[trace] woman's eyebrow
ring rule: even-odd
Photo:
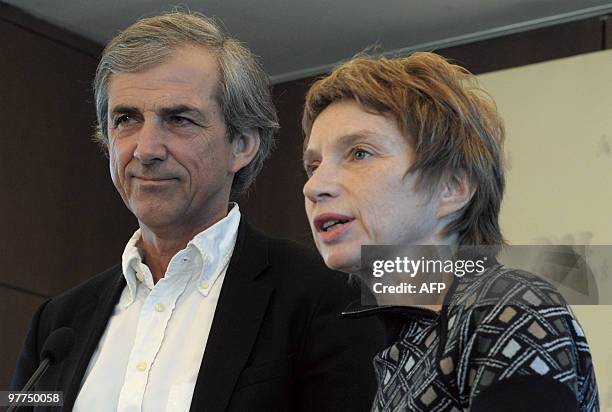
[[[362,129],[357,131],[342,135],[335,140],[334,145],[342,149],[366,141],[380,141],[384,137],[370,130],[366,129]],[[318,151],[314,149],[310,148],[303,152],[303,162],[305,166],[312,158],[317,157]]]
[[[367,129],[362,129],[355,132],[352,132],[348,134],[340,136],[337,140],[336,144],[343,147],[351,146],[362,141],[367,140],[376,139],[380,137],[379,135],[372,131]]]

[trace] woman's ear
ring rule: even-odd
[[[241,169],[249,164],[257,153],[260,143],[259,132],[255,129],[249,129],[234,137],[231,143],[232,147],[231,170],[233,173],[237,173]]]
[[[438,194],[438,207],[436,215],[438,219],[444,218],[462,209],[472,198],[475,192],[475,187],[470,181],[465,173],[462,172],[445,177],[440,184],[440,188]]]

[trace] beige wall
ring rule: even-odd
[[[506,149],[508,185],[500,222],[510,244],[569,244],[612,245],[612,50],[607,50],[480,75],[481,84],[493,96],[506,123],[507,133]],[[600,393],[602,411],[612,411],[612,305],[573,307],[585,330],[593,353]],[[596,264],[602,270],[612,270],[612,253]],[[598,287],[611,288],[610,282]]]

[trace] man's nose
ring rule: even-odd
[[[168,152],[167,149],[167,140],[162,126],[153,121],[145,122],[139,131],[137,143],[134,153],[134,157],[139,160],[142,164],[151,164],[157,161],[162,161],[166,160]]]
[[[341,193],[340,175],[338,170],[332,166],[324,163],[321,163],[306,182],[303,188],[303,193],[306,199],[307,199],[314,203],[337,197]]]

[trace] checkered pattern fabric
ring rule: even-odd
[[[509,378],[523,376],[545,376],[568,386],[578,400],[581,412],[599,411],[597,388],[589,348],[581,327],[559,293],[548,283],[527,272],[509,269],[497,264],[490,267],[478,275],[456,279],[450,289],[441,314],[407,311],[398,341],[375,357],[374,363],[379,385],[373,408],[374,412],[393,411],[467,411],[475,398],[486,389]]]

